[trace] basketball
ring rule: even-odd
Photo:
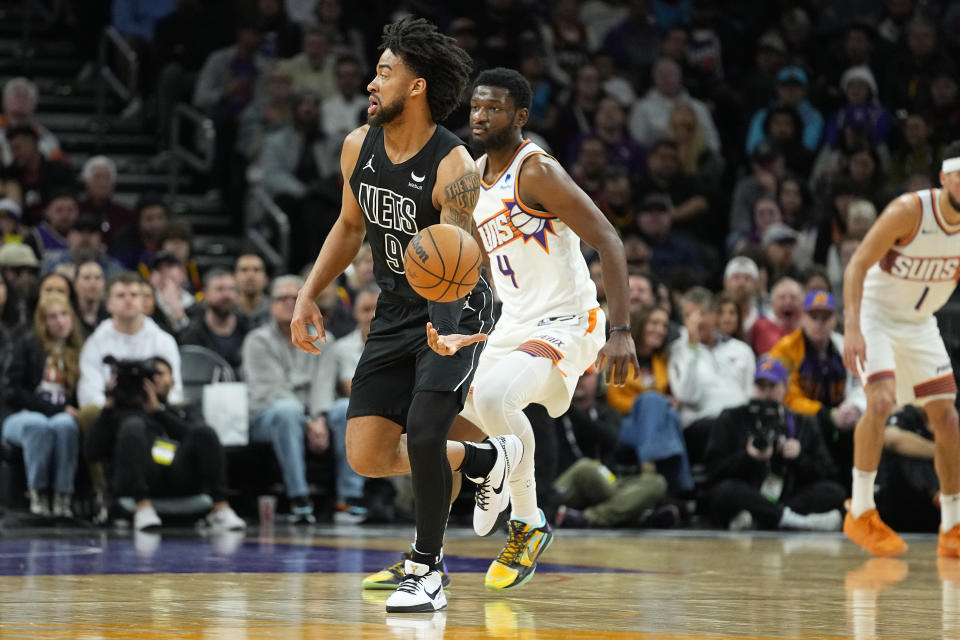
[[[479,280],[481,259],[480,249],[473,237],[461,228],[448,224],[436,224],[423,229],[412,238],[404,252],[404,266],[408,283],[421,296],[434,302],[450,302],[466,296],[474,287]]]

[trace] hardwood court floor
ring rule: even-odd
[[[320,527],[311,531],[287,529],[228,537],[209,537],[186,531],[164,532],[162,539],[77,531],[0,536],[0,638],[210,640],[349,638],[372,639],[659,639],[860,638],[960,639],[960,560],[936,560],[934,537],[909,537],[910,551],[901,559],[871,559],[837,534],[739,536],[693,532],[642,535],[635,532],[560,533],[532,581],[514,592],[495,593],[484,590],[481,575],[501,544],[497,538],[477,539],[467,529],[452,530],[445,549],[453,583],[447,592],[450,607],[441,614],[386,615],[383,605],[389,592],[362,592],[361,576],[390,563],[409,542],[409,529]]]

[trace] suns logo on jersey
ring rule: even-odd
[[[539,215],[522,209],[515,200],[502,200],[503,208],[495,214],[478,225],[479,230],[487,252],[492,252],[517,239],[523,239],[525,244],[533,239],[544,251],[549,252],[548,234],[557,235],[552,222],[556,218],[546,215]]]
[[[960,269],[960,259],[953,257],[913,257],[904,255],[891,248],[880,262],[881,269],[893,276],[907,280],[932,282],[956,280]]]

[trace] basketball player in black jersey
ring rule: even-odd
[[[493,327],[492,296],[484,274],[466,298],[450,303],[427,302],[411,289],[403,272],[403,253],[411,237],[424,227],[443,222],[475,233],[472,214],[481,190],[479,171],[460,139],[438,124],[456,108],[472,69],[469,55],[424,19],[405,19],[384,28],[376,76],[369,84],[368,124],[353,131],[345,139],[340,162],[344,181],[342,209],[299,295],[291,324],[293,344],[307,352],[320,353],[315,341],[324,342],[323,320],[314,299],[351,263],[366,235],[373,252],[375,277],[382,291],[364,350],[352,382],[346,439],[347,455],[351,466],[363,476],[380,477],[412,472],[417,537],[404,567],[404,578],[386,603],[387,612],[431,612],[446,607],[441,568],[443,539],[452,488],[452,468],[503,489],[522,455],[522,444],[517,436],[500,436],[479,444],[446,440],[452,424],[465,401],[486,334]],[[426,327],[428,322],[443,336],[456,336],[456,354],[442,357],[428,346]],[[308,334],[308,325],[316,327],[318,337]],[[400,434],[407,433],[405,452]]]

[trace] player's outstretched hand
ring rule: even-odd
[[[461,348],[487,339],[487,334],[481,333],[477,333],[472,335],[452,334],[440,336],[430,321],[426,326],[428,342],[430,348],[440,355],[447,356],[455,354]]]
[[[315,301],[298,295],[291,323],[291,341],[298,348],[308,353],[321,354],[322,350],[316,346],[315,341],[319,340],[322,344],[326,341],[322,315]],[[309,325],[315,326],[318,336],[311,336],[308,329]]]
[[[844,336],[844,341],[843,362],[847,369],[856,376],[860,376],[860,370],[857,363],[866,363],[866,353],[865,342],[862,333],[857,329],[848,328]]]
[[[639,376],[640,370],[634,342],[630,333],[625,331],[614,331],[600,352],[596,361],[596,369],[605,371],[604,378],[607,384],[611,384],[615,386],[623,386],[626,382],[630,373],[630,368],[633,367],[633,378],[635,379]]]

